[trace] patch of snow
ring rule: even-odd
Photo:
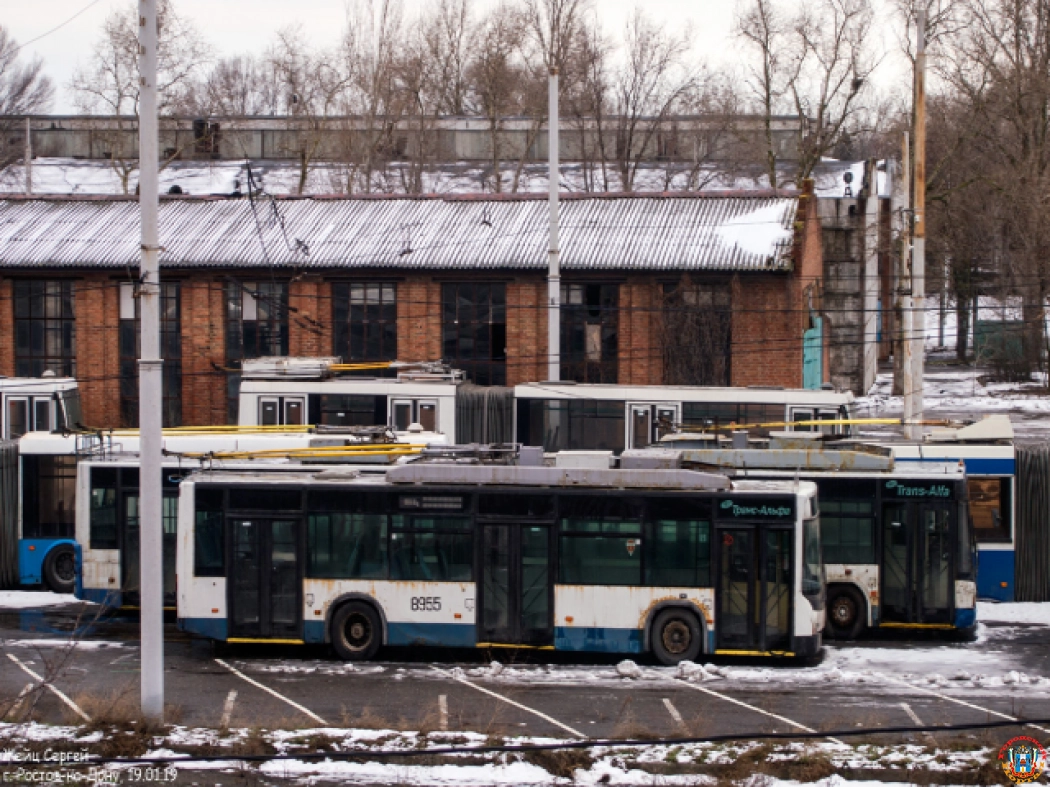
[[[283,760],[264,763],[259,769],[263,774],[276,778],[299,778],[312,776],[327,779],[337,779],[342,783],[371,785],[376,784],[435,785],[454,787],[477,785],[481,787],[504,785],[551,785],[557,780],[542,768],[521,761],[505,764],[420,766],[377,762],[355,763],[329,760],[319,761]]]
[[[50,607],[86,604],[90,604],[77,598],[72,594],[59,594],[49,591],[2,590],[0,594],[0,609],[34,609]]]
[[[50,639],[22,639],[18,640],[0,640],[5,646],[33,648],[63,648],[73,646],[77,649],[84,650],[97,650],[109,648],[119,648],[130,647],[127,643],[114,641],[92,640]]]
[[[1050,602],[1013,602],[1009,603],[977,602],[977,619],[985,623],[1008,623],[1050,626]]]
[[[773,255],[780,245],[788,241],[791,236],[791,230],[783,226],[784,214],[783,206],[774,204],[753,210],[730,219],[717,228],[716,232],[727,246],[735,246],[745,253],[756,255]]]
[[[627,659],[620,662],[616,665],[616,670],[617,674],[624,678],[635,679],[641,678],[643,673],[640,667],[632,660]]]

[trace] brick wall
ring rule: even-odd
[[[15,372],[14,349],[13,289],[11,280],[3,277],[0,281],[0,375],[7,376],[13,376]]]
[[[84,422],[88,426],[108,427],[120,425],[119,350],[118,338],[119,316],[119,283],[107,275],[94,274],[83,277],[75,283],[74,312],[76,319],[76,355],[77,377],[80,382]]]
[[[398,282],[398,360],[413,361],[427,361],[441,358],[441,284],[428,276],[415,275]]]
[[[181,310],[183,390],[182,416],[185,425],[203,425],[222,424],[226,422],[226,376],[222,369],[225,362],[224,285],[222,278],[198,277],[181,281]]]
[[[311,276],[303,279],[293,280],[289,286],[289,353],[293,356],[331,356],[333,347],[331,285],[319,277]]]
[[[619,332],[620,350],[619,354],[618,379],[621,384],[656,384],[662,382],[662,344],[655,306],[660,302],[661,286],[648,277],[634,277],[621,284],[619,292],[620,309]]]
[[[507,384],[512,386],[521,383],[549,379],[547,363],[547,281],[540,277],[517,277],[506,284],[507,320]]]

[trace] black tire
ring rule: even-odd
[[[68,594],[74,592],[76,572],[74,548],[68,544],[62,544],[52,549],[45,558],[42,569],[44,583],[48,588],[56,593]]]
[[[702,648],[702,629],[696,615],[688,610],[680,608],[668,608],[658,614],[651,628],[651,640],[653,653],[662,664],[672,666],[687,660],[692,661],[698,657]]]
[[[850,640],[857,639],[865,631],[867,612],[866,605],[862,594],[855,588],[847,586],[832,586],[828,592],[826,620],[827,635],[830,639],[841,640]]]
[[[338,608],[333,617],[331,625],[331,640],[338,657],[350,661],[363,661],[371,659],[377,652],[382,640],[382,629],[379,617],[373,606],[360,602],[350,602]]]

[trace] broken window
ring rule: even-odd
[[[618,306],[619,286],[615,284],[564,284],[561,290],[561,379],[589,383],[616,383],[618,375]]]
[[[667,284],[664,288],[663,319],[663,338],[664,384],[712,386],[727,386],[731,384],[731,347],[732,301],[729,283],[694,284],[686,278],[678,284]]]

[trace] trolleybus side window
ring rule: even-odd
[[[821,542],[821,528],[819,516],[805,520],[803,531],[802,591],[804,595],[812,600],[820,597],[824,582]]]
[[[118,549],[117,518],[117,470],[113,468],[91,468],[91,493],[89,527],[89,542],[91,550]]]
[[[330,426],[374,426],[387,424],[386,397],[375,395],[355,395],[321,394],[320,399],[320,424]]]
[[[559,527],[560,531],[560,581],[569,584],[640,585],[642,577],[641,566],[642,502],[639,498],[581,495],[565,495],[560,498]]]
[[[875,509],[876,486],[874,481],[858,478],[843,479],[823,478],[819,481],[820,493],[821,534],[825,564],[874,564],[878,562],[875,550]]]
[[[649,498],[648,502],[647,529],[645,535],[645,584],[652,586],[700,587],[710,586],[711,527],[710,503],[686,498]]]
[[[473,577],[473,524],[469,509],[469,499],[461,495],[417,495],[395,494],[390,498],[392,511],[399,511],[391,516],[390,555],[390,579],[421,581],[471,581]]]
[[[223,491],[215,488],[209,489],[198,486],[195,495],[196,501],[194,551],[194,576],[225,576],[225,551]]]
[[[743,425],[750,424],[783,422],[785,415],[785,407],[781,404],[750,404],[703,402],[683,402],[682,424],[699,427],[724,428],[732,424]],[[756,434],[767,434],[780,428],[769,427],[750,430]]]
[[[967,480],[970,513],[978,542],[1010,542],[1012,535],[1011,519],[1012,507],[1010,477],[971,477]]]
[[[584,399],[563,400],[555,399],[520,399],[518,403],[518,436],[525,444],[536,446],[542,445],[547,451],[572,450],[610,450],[620,453],[625,447],[625,401],[588,400]]]
[[[75,538],[76,472],[76,457],[71,455],[24,455],[22,459],[23,481],[23,508],[22,538]]]
[[[971,516],[966,501],[961,501],[958,508],[956,534],[957,532],[957,579],[971,579],[973,574],[973,554],[975,547]]]
[[[384,507],[385,495],[371,493],[350,495],[333,492],[320,491],[309,494],[307,513],[307,553],[306,576],[313,578],[344,579],[386,579],[388,574],[387,544],[388,534],[388,518]]]

